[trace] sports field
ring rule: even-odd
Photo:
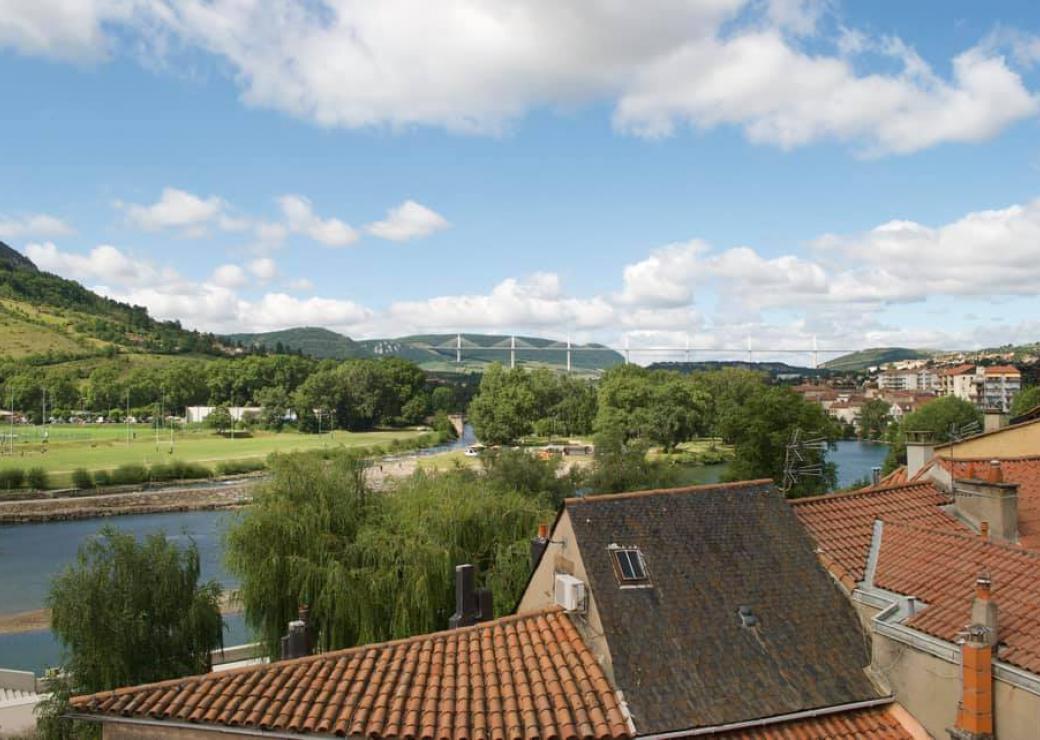
[[[125,425],[105,424],[101,425],[47,425],[45,438],[43,428],[20,425],[13,427],[16,438],[14,455],[9,454],[9,442],[0,458],[0,469],[15,467],[26,469],[40,466],[50,473],[52,485],[64,485],[70,481],[72,471],[81,467],[90,471],[111,470],[128,463],[146,465],[174,460],[201,463],[211,467],[222,461],[265,458],[270,452],[312,449],[324,446],[368,446],[385,445],[394,440],[419,436],[416,431],[383,431],[359,433],[338,431],[320,435],[291,433],[253,432],[253,437],[232,439],[221,437],[206,429],[175,432],[171,443],[170,430],[160,431],[158,437],[151,425],[131,425],[128,430]],[[5,425],[0,432],[5,438],[11,431]]]

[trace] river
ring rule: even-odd
[[[95,519],[11,525],[0,525],[0,613],[20,612],[43,608],[51,578],[73,561],[79,545],[108,524],[140,537],[160,531],[177,540],[194,539],[199,549],[203,579],[215,579],[226,587],[235,587],[235,581],[225,570],[221,561],[222,533],[234,512],[206,511],[122,516],[111,519]],[[0,636],[0,667],[42,672],[45,668],[58,662],[60,651],[50,632],[45,630]],[[888,449],[884,445],[842,440],[827,457],[838,465],[838,486],[843,487],[870,475],[872,467],[882,464]],[[682,481],[687,484],[709,483],[718,481],[727,468],[725,464],[691,468]],[[248,633],[241,616],[233,615],[227,618],[229,628],[225,635],[225,644],[230,645],[248,641]]]

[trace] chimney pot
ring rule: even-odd
[[[991,586],[991,581],[987,575],[980,575],[976,581],[976,597],[987,602],[990,598]]]
[[[538,537],[541,539],[547,539],[549,530],[547,523],[543,522],[539,524],[538,531]]]
[[[979,533],[982,538],[988,540],[989,536],[989,525],[988,521],[981,521],[980,526]]]
[[[1003,478],[1001,464],[999,459],[995,459],[990,462],[989,471],[990,475],[989,480],[994,483],[999,483],[1003,482]]]

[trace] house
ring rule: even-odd
[[[439,633],[75,698],[71,704],[77,717],[103,723],[105,739],[204,738],[237,735],[276,737],[350,737],[380,740],[619,740],[706,735],[725,737],[925,737],[923,729],[867,672],[872,656],[858,613],[815,556],[811,538],[770,480],[569,499],[553,525],[532,542],[532,574],[514,615]],[[458,620],[465,626],[473,596],[460,577]]]

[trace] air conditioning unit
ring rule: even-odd
[[[585,607],[585,601],[586,595],[584,582],[578,578],[567,574],[555,574],[555,603],[568,611],[583,611]]]

